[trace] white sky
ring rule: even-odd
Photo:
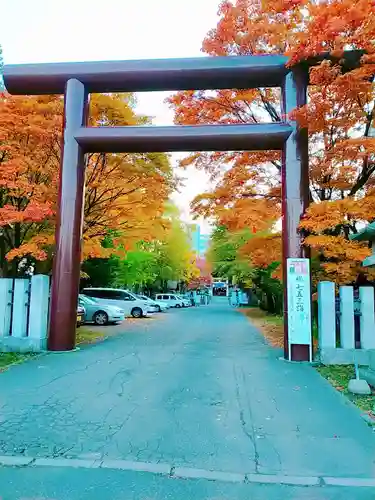
[[[1,23],[0,28],[0,43],[3,49],[3,55],[5,64],[71,61],[106,60],[188,57],[200,56],[201,43],[208,30],[215,26],[217,10],[220,0],[41,0],[0,0]],[[168,93],[139,93],[138,98],[138,111],[154,117],[154,124],[164,125],[173,124],[173,114],[163,102]],[[186,180],[182,194],[175,198],[183,213],[185,219],[189,219],[189,203],[193,197],[206,189],[208,182],[206,175],[191,168],[184,176]],[[207,224],[202,224],[202,233],[208,228]],[[173,155],[175,159],[180,155]]]

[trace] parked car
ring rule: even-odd
[[[79,305],[78,304],[77,311],[77,327],[79,327],[84,323],[85,313],[85,309],[83,306]]]
[[[85,322],[92,322],[98,325],[106,325],[112,323],[114,324],[122,322],[124,320],[125,312],[124,310],[116,306],[108,304],[100,303],[96,300],[92,298],[79,294],[79,305],[84,307],[85,311],[85,317],[84,315]]]
[[[165,312],[169,307],[166,303],[162,301],[158,301],[154,300],[151,298],[144,295],[138,295],[139,298],[143,300],[145,300],[153,307],[154,307],[156,312]]]
[[[163,294],[156,294],[154,300],[157,302],[161,302],[169,305],[169,307],[180,308],[184,307],[184,302],[182,298],[180,298],[175,294],[170,294],[167,293]]]
[[[81,291],[84,295],[95,299],[98,303],[117,306],[123,310],[126,316],[131,316],[135,318],[146,317],[150,315],[154,312],[154,308],[146,301],[137,297],[136,295],[124,289],[106,288],[85,288]]]
[[[177,297],[181,299],[183,303],[183,307],[190,307],[191,305],[191,301],[190,299],[185,297],[185,296],[180,295],[176,295]]]

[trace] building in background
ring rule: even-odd
[[[217,296],[228,296],[229,292],[229,286],[228,279],[226,278],[213,278],[212,289],[212,295]]]

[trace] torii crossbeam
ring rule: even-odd
[[[310,360],[310,345],[304,344],[288,344],[288,317],[286,259],[305,257],[298,226],[309,201],[308,150],[307,130],[301,128],[288,117],[291,110],[306,103],[309,67],[327,56],[302,63],[292,68],[287,67],[287,58],[281,55],[259,55],[253,56],[218,57],[183,59],[11,65],[4,66],[4,80],[7,90],[12,94],[65,94],[64,125],[56,235],[56,246],[53,267],[49,337],[49,350],[66,351],[75,347],[76,312],[79,285],[85,174],[84,153],[95,152],[197,151],[282,150],[282,227],[284,282],[284,352],[286,359],[297,361]],[[282,91],[282,112],[285,122],[267,124],[157,127],[153,126],[131,127],[87,127],[89,93],[183,90],[196,89],[246,89],[260,87],[280,87]],[[347,69],[357,66],[361,53],[349,52],[344,55]]]

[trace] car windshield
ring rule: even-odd
[[[95,304],[98,302],[93,299],[88,297],[83,295],[79,295],[79,299],[82,303],[87,304]]]
[[[149,298],[145,296],[140,295],[136,295],[136,297],[142,300],[149,300]]]

